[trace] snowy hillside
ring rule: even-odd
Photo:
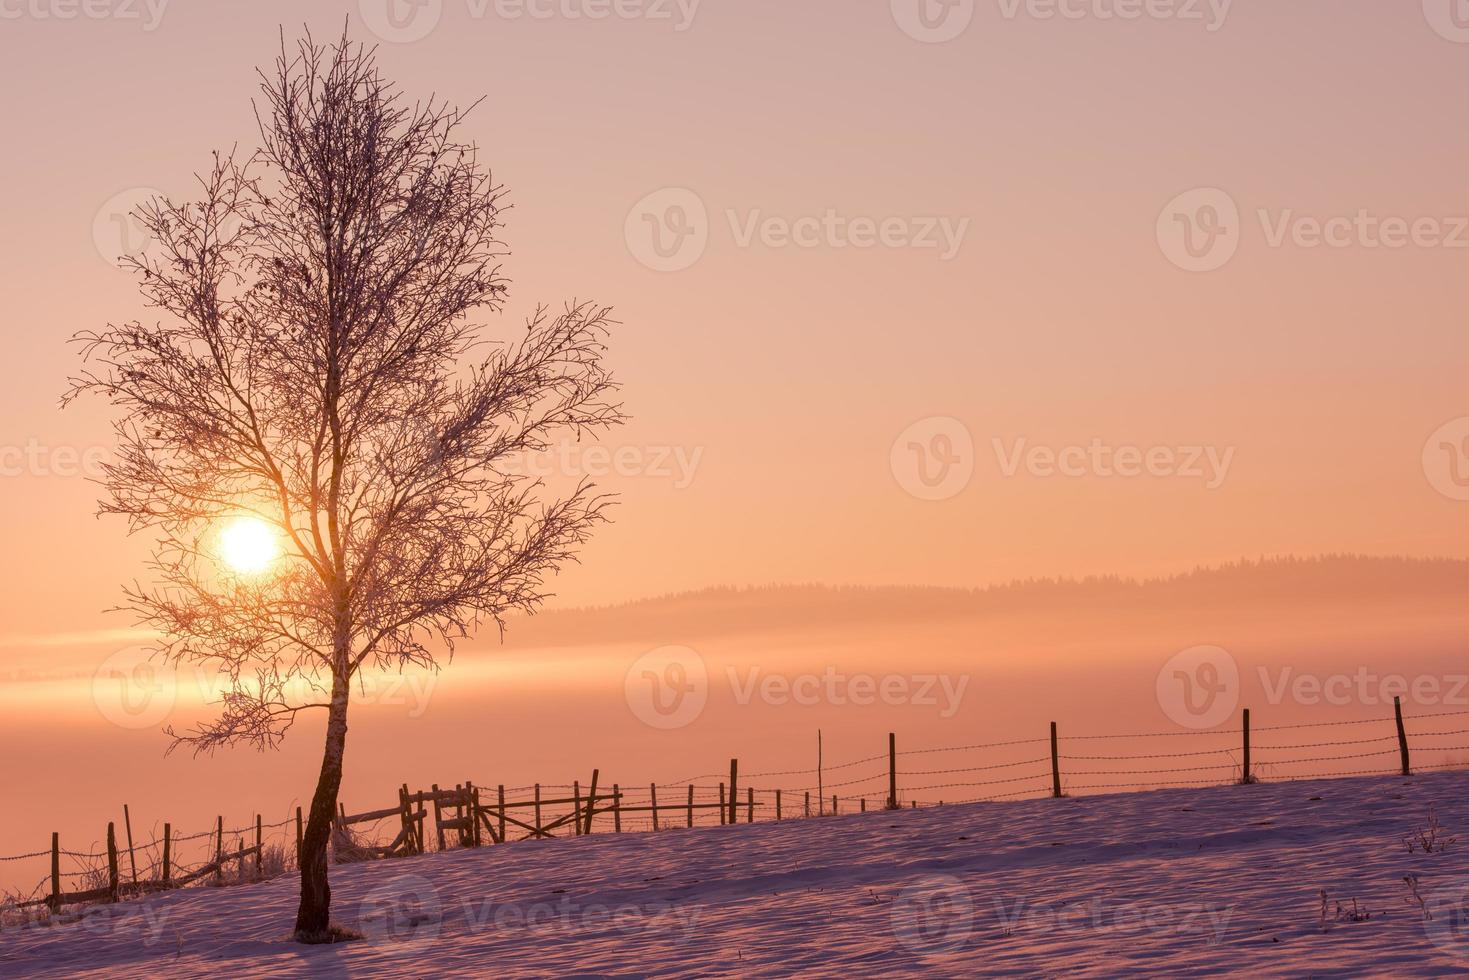
[[[818,977],[1237,973],[1251,976],[1354,975],[1436,976],[1469,971],[1469,929],[1458,903],[1469,894],[1469,772],[1412,778],[1367,778],[987,804],[519,844],[332,869],[337,920],[367,933],[364,942],[306,949],[288,942],[296,883],[292,880],[226,889],[194,889],[98,910],[74,924],[8,930],[0,935],[0,975],[10,976],[181,977],[660,976]],[[1446,837],[1461,836],[1442,853],[1408,849],[1402,838],[1427,827],[1432,804]],[[1404,877],[1416,874],[1421,907]]]

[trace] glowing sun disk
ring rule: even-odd
[[[225,563],[237,573],[254,574],[265,570],[280,553],[275,533],[265,521],[252,517],[241,517],[232,521],[220,534],[220,550]]]

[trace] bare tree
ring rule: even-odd
[[[555,316],[539,308],[515,343],[482,342],[471,314],[500,308],[507,284],[500,274],[502,192],[458,133],[465,114],[435,101],[410,105],[380,76],[371,50],[347,41],[322,46],[307,36],[260,75],[263,98],[255,105],[262,146],[249,156],[216,154],[197,201],[154,200],[137,213],[158,247],[130,260],[145,298],[163,314],[153,327],[134,322],[80,335],[85,364],[64,399],[99,392],[118,409],[116,459],[106,468],[103,510],[157,535],[150,584],[127,587],[125,607],[161,634],[159,656],[216,668],[230,681],[218,718],[173,738],[202,752],[237,743],[273,748],[305,709],[326,712],[325,749],[304,838],[296,937],[303,942],[332,941],[326,848],[341,781],[352,681],[362,669],[436,668],[459,639],[515,610],[534,611],[547,595],[543,584],[603,519],[607,499],[586,482],[556,498],[541,482],[516,475],[516,459],[623,420],[603,360],[609,310],[577,302]],[[264,574],[240,574],[219,560],[218,529],[237,515],[253,515],[280,534],[281,555]]]

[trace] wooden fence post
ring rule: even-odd
[[[223,831],[223,827],[222,814],[217,819],[215,866],[214,878],[217,883],[222,883],[223,879],[223,871],[222,867],[223,857],[222,837]]]
[[[810,803],[811,795],[809,791],[805,791],[804,798],[804,816],[809,818],[811,815]]]
[[[898,809],[897,785],[896,776],[896,760],[895,733],[889,732],[889,796],[886,809],[894,810]]]
[[[688,788],[687,827],[692,828],[694,825],[694,810],[695,788],[691,783]]]
[[[114,823],[109,821],[107,830],[108,882],[109,900],[114,903],[118,901],[120,888],[118,854]]]
[[[832,814],[837,816],[838,810],[838,798],[836,794],[833,794],[832,799]]]
[[[860,799],[859,804],[860,812],[866,813],[866,802],[865,797]]]
[[[1409,750],[1405,730],[1400,700],[1400,696],[1394,696],[1394,707],[1396,728],[1401,762],[1401,776],[1411,776]]]
[[[169,884],[171,876],[171,824],[166,821],[164,828],[162,862],[162,881],[165,885]]]
[[[729,801],[729,816],[728,823],[733,824],[737,822],[738,776],[738,759],[731,759],[730,766]]]
[[[818,728],[818,755],[817,764],[818,788],[818,815],[823,807],[824,799],[823,764],[823,749],[822,732]]]
[[[1057,798],[1062,797],[1059,769],[1057,726],[1054,721],[1050,723],[1050,742],[1052,773],[1052,797]]]
[[[720,825],[725,825],[727,822],[727,806],[725,786],[725,782],[719,782],[719,807]]]
[[[499,839],[502,844],[506,841],[506,809],[505,788],[503,784],[499,784],[497,793],[499,809],[498,819],[499,835]]]
[[[414,837],[411,816],[411,809],[405,784],[399,786],[399,813],[401,832],[406,853],[410,854],[414,853]]]
[[[126,838],[128,847],[130,862],[131,879],[133,884],[137,885],[137,874],[134,847],[130,823],[130,814],[128,804],[123,805],[124,811]]]
[[[237,837],[237,843],[236,852],[238,856],[238,862],[237,873],[238,883],[244,883],[246,880],[246,859],[245,848],[243,842],[243,837]]]
[[[659,830],[658,815],[658,806],[656,788],[656,783],[652,783],[650,787],[651,811],[652,828],[655,832]]]
[[[781,791],[778,787],[775,791],[775,817],[776,821],[780,821],[782,818],[781,795]]]
[[[755,807],[753,787],[747,787],[747,823],[754,823],[754,811]]]
[[[585,821],[585,834],[589,836],[592,832],[592,822],[595,810],[597,786],[599,773],[599,769],[594,769],[591,780],[587,802],[587,809]]]
[[[1253,782],[1251,771],[1250,738],[1250,709],[1246,707],[1242,712],[1242,776],[1241,783],[1247,785]]]
[[[534,785],[534,822],[536,829],[536,836],[539,836],[542,826],[541,791],[540,783]]]
[[[445,850],[445,840],[441,820],[441,804],[439,796],[439,788],[437,784],[431,784],[431,788],[433,795],[433,804],[436,833],[438,848],[441,852]]]
[[[60,893],[60,875],[59,866],[60,862],[59,833],[53,830],[51,852],[51,890],[49,902],[52,912],[58,912],[61,906]]]
[[[614,833],[621,833],[622,829],[620,784],[614,783],[613,788],[613,801]]]
[[[461,817],[464,810],[468,810],[469,822],[468,828],[460,830],[464,845],[472,848],[480,846],[478,827],[478,812],[476,791],[471,781],[467,781],[464,785],[464,796],[465,806],[461,808]]]
[[[573,787],[573,820],[574,834],[579,837],[582,832],[582,823],[581,798],[579,780],[574,780]]]
[[[297,806],[295,816],[297,848],[297,868],[298,870],[302,867],[303,833],[302,808]]]
[[[257,882],[263,879],[263,850],[262,827],[262,818],[260,814],[257,814],[255,822],[255,878]]]

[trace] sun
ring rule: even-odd
[[[244,574],[256,574],[265,570],[280,554],[276,534],[267,523],[255,517],[238,517],[223,529],[220,535],[220,553],[226,564],[234,571]]]

